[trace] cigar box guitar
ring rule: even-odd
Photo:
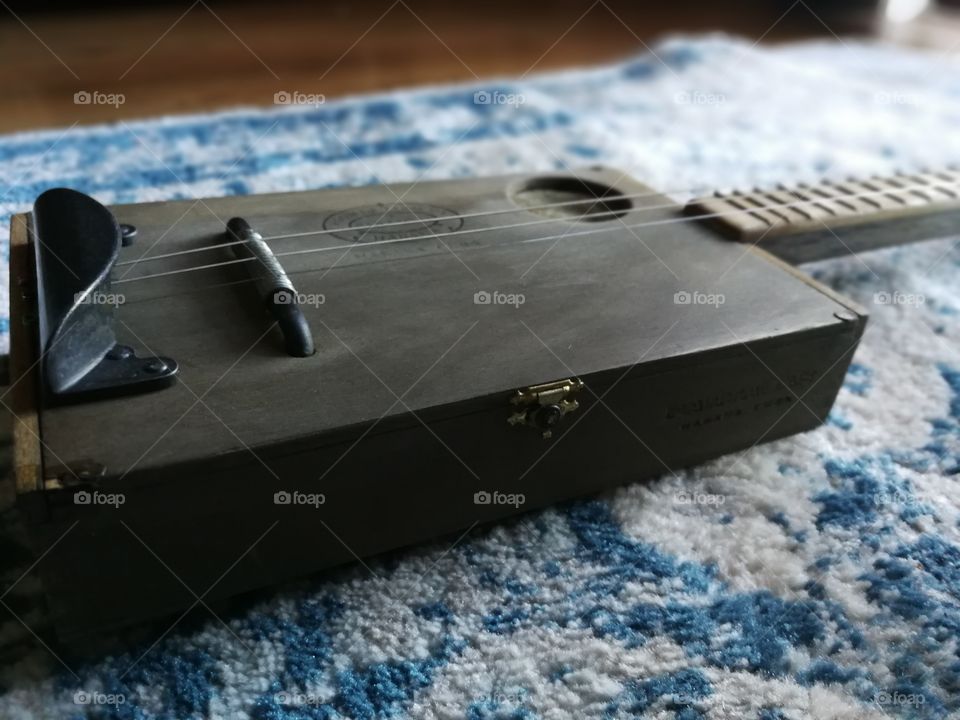
[[[95,199],[65,188],[43,193],[30,213],[13,218],[10,260],[12,331],[10,403],[15,412],[15,468],[18,499],[29,521],[47,597],[61,638],[100,633],[514,514],[667,472],[815,427],[826,419],[865,326],[866,313],[790,265],[899,243],[948,236],[958,227],[960,174],[945,172],[714,196],[682,205],[614,170],[597,167],[574,172],[102,207]]]

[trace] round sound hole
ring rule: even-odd
[[[551,218],[597,222],[613,220],[626,214],[632,207],[632,202],[619,191],[609,186],[582,178],[567,176],[545,176],[524,180],[509,192],[511,200],[516,204],[536,214]]]

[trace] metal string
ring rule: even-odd
[[[538,205],[513,207],[456,215],[450,215],[336,228],[330,228],[262,237],[266,241],[288,239],[318,235],[324,235],[347,231],[354,232],[375,230],[410,225],[426,225],[430,223],[484,217],[528,211],[529,212],[582,205],[604,205],[622,200],[639,199],[661,195],[688,194],[695,191],[685,190],[683,191],[652,191],[643,193],[607,195],[576,200],[562,201]],[[115,263],[115,267],[137,265],[141,263],[216,249],[244,243],[243,239],[172,252],[152,255]],[[403,210],[403,202],[399,201],[393,204]],[[676,203],[672,203],[661,207],[670,207]],[[553,222],[556,218],[543,221]]]
[[[626,223],[518,241],[524,244],[624,230],[635,230],[648,227],[699,221],[767,210],[786,209],[819,204],[832,201],[850,200],[904,192],[955,189],[958,183],[952,182],[943,185],[927,183],[913,186],[900,186],[893,189],[876,190],[833,197],[820,197],[788,203],[778,203],[711,213],[670,218],[633,224]],[[363,248],[400,243],[443,238],[447,236],[494,231],[522,226],[556,222],[553,218],[506,225],[486,227],[402,238],[395,238],[358,244],[354,243],[317,248],[313,248],[275,253],[277,258],[356,248]],[[231,260],[118,279],[114,281],[115,285],[220,267],[250,261],[255,258],[237,258]],[[595,218],[610,215],[619,215],[629,212],[642,213],[646,211],[675,207],[672,203],[666,207],[654,206],[629,211],[617,210],[591,214],[587,217]],[[288,275],[316,271],[312,269],[300,271],[288,271]],[[597,198],[587,202],[599,203],[604,200]],[[257,280],[252,277],[242,282]]]
[[[376,241],[352,243],[293,251],[274,253],[276,257],[340,250],[348,248],[358,248],[413,241],[442,238],[466,234],[482,233],[557,222],[558,218],[546,218],[503,225],[475,228],[466,228],[454,231]],[[124,277],[115,281],[115,284],[170,275],[179,273],[212,268],[243,262],[247,262],[255,258],[246,257],[175,270],[139,275],[130,278]],[[588,217],[594,219],[606,216],[624,215],[628,209],[591,213]],[[641,210],[649,210],[676,207],[675,203],[643,208]]]
[[[575,207],[579,205],[605,205],[618,200],[640,199],[657,196],[684,195],[692,195],[697,193],[697,189],[651,191],[642,193],[607,195],[575,200],[561,201],[524,207],[502,208],[458,215],[450,215],[373,224],[335,228],[328,228],[263,237],[264,241],[280,240],[319,235],[327,235],[348,231],[357,232],[412,225],[426,225],[430,223],[474,218],[568,207]],[[148,262],[201,252],[205,252],[244,243],[244,240],[233,240],[189,249],[147,256],[115,263],[115,267],[129,267]],[[641,208],[647,210],[673,207],[676,203]],[[528,222],[527,225],[553,222],[556,218]],[[506,229],[523,226],[521,223],[499,227]],[[393,206],[404,204],[400,201]],[[870,182],[853,180],[850,182]],[[491,231],[499,228],[491,226]],[[923,187],[936,187],[931,184]]]

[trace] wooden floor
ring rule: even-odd
[[[197,2],[107,7],[38,11],[27,4],[0,5],[0,83],[5,92],[0,132],[216,109],[239,105],[271,105],[277,92],[288,91],[335,96],[421,84],[464,81],[600,63],[640,52],[665,33],[723,30],[766,42],[844,31],[847,18],[831,16],[828,3],[795,4],[773,0],[732,3],[684,2],[655,4],[620,0],[563,0],[528,3],[504,1],[462,3],[433,0],[337,0],[321,3],[288,2]],[[75,104],[77,92],[124,95],[124,104]],[[808,6],[819,8],[817,18]]]

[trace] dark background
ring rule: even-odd
[[[467,81],[603,63],[644,51],[665,34],[721,31],[764,43],[839,36],[889,37],[899,42],[934,45],[946,51],[960,36],[951,14],[927,12],[925,20],[893,27],[883,21],[885,0],[748,0],[741,2],[638,2],[634,0],[557,0],[553,2],[404,0],[340,0],[318,3],[271,0],[267,2],[35,2],[0,0],[0,84],[4,89],[4,109],[0,116],[0,132],[218,109],[238,105],[270,105],[279,90],[323,94],[326,98],[413,85]],[[124,94],[122,106],[74,104],[73,94],[81,90]]]

